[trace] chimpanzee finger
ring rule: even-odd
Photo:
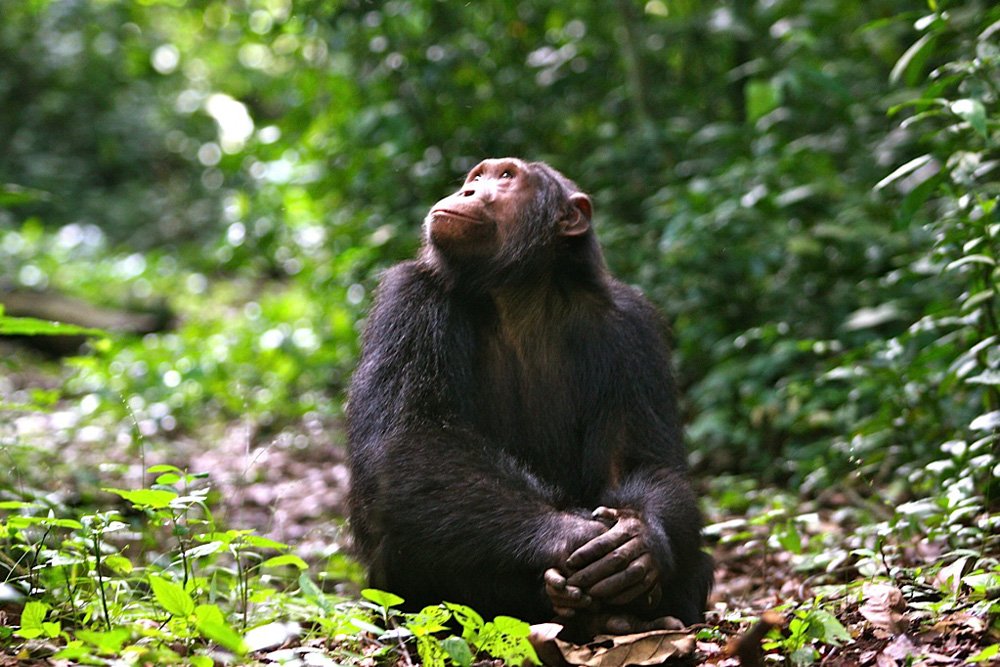
[[[566,579],[558,569],[554,568],[548,568],[543,575],[543,579],[547,587],[550,587],[556,590],[565,590],[567,584]]]
[[[634,587],[642,584],[647,574],[646,570],[635,561],[624,570],[597,582],[587,589],[587,593],[596,598],[602,599],[613,598]]]
[[[646,607],[652,607],[659,603],[661,595],[661,591],[658,585],[660,574],[657,563],[652,554],[647,552],[641,555],[628,566],[627,570],[641,571],[643,575],[640,583],[618,593],[607,594],[608,602],[612,604],[619,605],[631,603],[646,593],[654,594],[646,600]]]
[[[602,506],[600,506],[594,509],[591,516],[595,520],[603,522],[610,526],[614,524],[619,519],[619,511],[613,508]]]
[[[592,605],[592,598],[578,587],[568,585],[566,580],[558,570],[551,568],[544,573],[545,591],[557,613],[564,615],[563,611],[567,609],[587,608]]]
[[[620,522],[604,533],[592,539],[574,551],[567,559],[566,563],[567,567],[573,570],[578,570],[603,558],[636,536],[631,525],[624,525]],[[622,567],[632,560],[630,558]]]
[[[590,610],[593,606],[593,600],[588,596],[584,596],[577,600],[568,600],[560,598],[550,598],[549,602],[556,613],[563,616],[572,615],[567,613],[567,611],[573,612],[577,611]]]
[[[655,606],[660,600],[660,595],[657,587],[658,573],[654,572],[648,572],[641,582],[608,599],[607,602],[613,605],[624,605],[632,603],[637,600],[642,596],[647,596],[644,606],[649,607]]]
[[[608,578],[628,568],[631,563],[641,557],[647,551],[642,538],[634,537],[630,539],[626,537],[627,541],[612,550],[590,564],[574,573],[567,579],[567,583],[588,590],[598,582]]]

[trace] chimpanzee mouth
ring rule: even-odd
[[[444,217],[453,218],[473,223],[481,224],[486,222],[478,218],[475,218],[465,214],[448,209],[439,208],[437,209],[433,209],[430,213],[430,217],[434,218],[439,216]]]

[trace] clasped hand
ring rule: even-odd
[[[632,510],[598,507],[592,514],[593,519],[581,532],[584,537],[582,543],[570,546],[571,552],[561,567],[549,568],[544,574],[545,590],[557,615],[570,618],[580,610],[595,611],[599,609],[611,611],[608,606],[626,609],[638,615],[649,611],[658,605],[661,595],[659,567],[650,550],[648,537],[649,529],[638,514]]]

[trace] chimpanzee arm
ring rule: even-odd
[[[613,346],[603,354],[618,359],[628,378],[627,388],[616,392],[614,400],[605,400],[607,418],[596,428],[592,436],[613,444],[612,480],[599,501],[606,507],[604,518],[612,527],[570,556],[568,584],[580,588],[608,607],[643,616],[672,615],[687,623],[700,621],[711,578],[711,561],[700,551],[701,516],[689,482],[670,364],[655,313],[640,295],[618,284],[616,335],[604,337]]]
[[[394,590],[414,606],[448,600],[473,604],[482,613],[519,613],[528,618],[541,618],[550,613],[540,579],[545,568],[561,563],[568,553],[605,529],[598,521],[555,509],[556,492],[463,421],[461,406],[477,390],[464,375],[472,365],[473,332],[464,329],[462,314],[454,312],[432,275],[421,272],[418,263],[398,265],[385,276],[365,334],[363,355],[353,382],[348,407],[352,473],[351,512],[353,529],[360,551],[368,564],[373,585]]]

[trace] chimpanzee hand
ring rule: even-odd
[[[589,609],[593,604],[592,598],[577,585],[568,585],[567,580],[570,572],[566,570],[565,563],[570,555],[609,530],[609,525],[600,520],[593,520],[571,515],[564,515],[560,531],[559,540],[556,544],[553,562],[558,566],[547,569],[544,574],[545,591],[556,614],[563,617],[571,617],[580,609]]]
[[[618,606],[626,606],[633,612],[641,613],[655,608],[661,600],[660,575],[659,567],[650,550],[648,527],[635,511],[600,507],[593,511],[593,517],[610,527],[572,552],[566,561],[566,568],[571,574],[565,580],[565,591],[580,591],[578,599]]]

